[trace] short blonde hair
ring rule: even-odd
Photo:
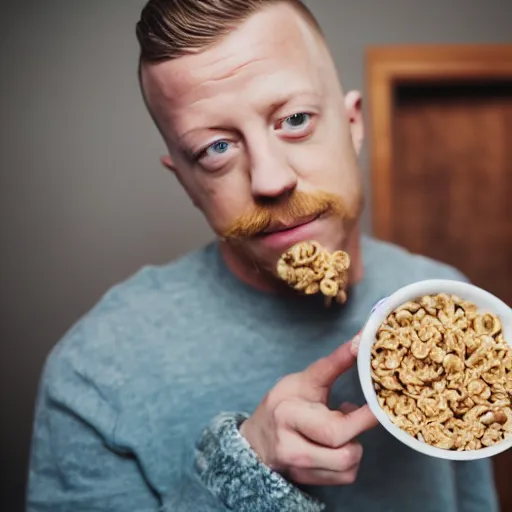
[[[226,35],[238,25],[263,8],[280,3],[285,3],[294,7],[318,33],[322,34],[319,24],[311,12],[301,0],[149,0],[141,12],[141,16],[136,26],[136,33],[140,48],[140,63],[155,63],[173,59],[186,54],[192,50],[204,48],[216,42]]]

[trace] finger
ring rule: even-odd
[[[357,437],[363,433],[376,427],[379,423],[376,417],[367,404],[352,411],[345,413],[343,419],[344,424],[343,427],[343,434],[345,436],[345,443]]]
[[[348,443],[340,448],[334,449],[314,444],[296,434],[295,436],[287,436],[286,442],[276,447],[276,456],[277,462],[279,467],[293,468],[307,470],[317,469],[338,472],[348,471],[359,465],[363,454],[363,448],[361,444],[355,441]]]
[[[363,453],[363,448],[361,444],[357,442],[351,442],[338,449],[332,449],[316,445],[306,441],[298,436],[288,437],[286,444],[283,444],[278,451],[279,466],[287,468],[287,473],[292,470],[299,471],[313,471],[337,473],[345,473],[357,470],[360,465]]]
[[[359,468],[359,466],[356,466],[347,471],[341,472],[316,469],[311,470],[294,468],[289,471],[288,475],[291,480],[298,484],[307,485],[315,485],[317,486],[328,485],[332,486],[337,485],[348,485],[353,484],[356,480]]]
[[[348,414],[355,411],[360,407],[352,403],[342,403],[340,406],[340,411],[344,414]]]
[[[360,332],[356,334],[350,343],[351,347],[351,350],[354,356],[357,357],[359,349],[359,347],[361,339],[361,330]]]
[[[359,466],[363,453],[363,448],[360,443],[353,441],[337,449],[333,449],[320,446],[311,445],[310,454],[312,462],[310,469],[325,470],[336,472],[345,472]]]
[[[322,404],[316,403],[293,402],[288,405],[287,410],[283,413],[283,417],[286,416],[286,423],[288,427],[297,432],[309,440],[320,445],[331,448],[337,448],[341,446],[339,442],[341,435],[340,428],[342,425],[341,421],[344,415],[341,411],[336,411],[330,410]]]
[[[352,367],[356,359],[356,357],[351,350],[351,343],[345,343],[336,349],[335,351],[311,364],[303,373],[303,377],[312,385],[319,388],[330,388],[334,382],[339,376]]]
[[[376,426],[378,421],[367,405],[346,413],[331,410],[320,404],[305,404],[301,402],[289,404],[286,412],[286,422],[288,426],[310,440],[323,446],[333,448],[338,448],[351,441],[363,432]]]

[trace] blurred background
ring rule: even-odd
[[[138,49],[133,29],[145,0],[120,0],[76,2],[58,0],[1,3],[0,12],[0,294],[1,462],[2,469],[0,510],[13,512],[22,511],[35,395],[42,365],[50,349],[71,325],[92,306],[109,287],[133,273],[142,265],[164,263],[210,240],[210,231],[172,176],[159,165],[158,158],[166,151],[141,101],[136,76]],[[431,44],[512,44],[512,2],[503,0],[432,0],[423,3],[410,0],[360,0],[351,2],[336,0],[311,0],[307,2],[325,30],[346,89],[357,88],[368,94],[366,50],[369,46]],[[405,88],[400,93],[399,141],[407,141],[394,147],[394,153],[411,162],[429,160],[427,147],[412,155],[403,148],[429,137],[442,138],[444,133],[418,128],[418,116],[429,116],[424,107],[432,100],[432,94],[416,94]],[[492,165],[508,169],[494,179],[494,193],[501,194],[494,215],[506,218],[492,244],[496,251],[512,221],[503,190],[510,190],[510,154],[503,149]],[[380,228],[391,239],[420,248],[435,245],[441,235],[431,228],[427,235],[411,240],[406,233],[420,229],[414,224]],[[378,206],[372,205],[371,153],[368,145],[360,158],[369,199],[363,220],[364,232],[371,233]],[[511,117],[485,117],[482,130],[512,147]],[[510,84],[501,84],[497,93],[510,114]],[[399,171],[390,186],[408,186],[407,178]],[[493,203],[493,196],[475,204],[473,210]],[[393,214],[406,213],[411,205],[401,204]],[[484,167],[489,156],[483,148],[479,157]],[[451,237],[472,237],[469,231],[453,233]],[[425,169],[415,168],[425,187]],[[477,128],[465,141],[479,140]],[[493,119],[502,128],[492,133]],[[463,169],[458,170],[458,183],[463,183]],[[462,149],[455,147],[450,155],[458,155]],[[439,161],[428,167],[439,170]],[[431,187],[428,194],[436,195],[436,187]]]

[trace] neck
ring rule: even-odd
[[[253,262],[241,257],[239,253],[235,251],[231,245],[221,242],[220,246],[221,254],[228,268],[236,277],[247,285],[264,292],[284,295],[291,294],[295,295],[297,294],[275,276],[268,272],[260,270]],[[349,273],[349,287],[350,287],[362,280],[364,272],[361,250],[361,238],[359,226],[356,225],[347,240],[345,251],[349,254],[351,261],[351,265]]]

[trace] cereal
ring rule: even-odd
[[[379,328],[372,350],[371,373],[379,404],[394,424],[418,440],[442,449],[459,451],[476,450],[493,445],[512,435],[512,350],[503,337],[500,319],[491,313],[479,314],[476,306],[454,295],[439,294],[422,297],[396,308]]]
[[[326,299],[326,304],[330,305],[334,299],[341,304],[345,303],[347,298],[346,291],[348,280],[348,270],[350,266],[350,259],[347,253],[340,251],[329,254],[317,241],[307,241],[296,244],[282,255],[277,266],[277,273],[289,286],[308,295],[322,293]]]

